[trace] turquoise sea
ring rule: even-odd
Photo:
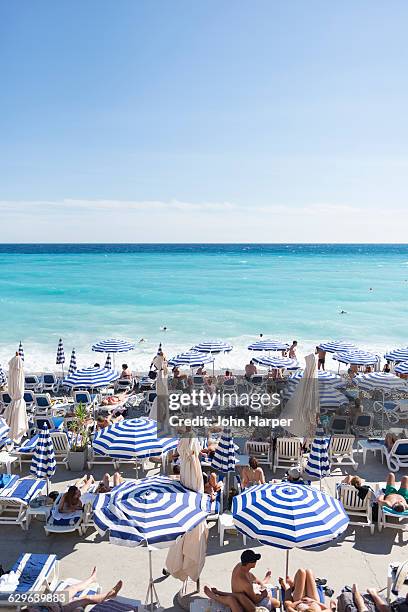
[[[408,245],[364,245],[296,244],[148,245],[138,244],[106,245],[102,244],[82,245],[59,244],[33,245],[2,244],[0,248],[0,363],[6,365],[21,339],[24,346],[27,368],[33,370],[54,367],[56,347],[59,337],[63,338],[66,354],[75,346],[80,365],[88,365],[97,359],[90,349],[92,342],[108,336],[145,341],[125,358],[133,367],[145,369],[160,340],[169,356],[205,339],[227,339],[236,347],[231,354],[220,358],[219,367],[241,367],[247,360],[247,344],[263,333],[265,337],[287,340],[298,339],[300,353],[308,351],[319,341],[341,338],[354,341],[359,347],[378,350],[408,345]]]

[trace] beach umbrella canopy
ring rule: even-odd
[[[24,356],[24,351],[22,343],[22,341],[20,341],[18,349],[18,354],[23,361],[24,361],[25,357]]]
[[[265,356],[261,357],[256,357],[252,358],[252,361],[257,364],[268,368],[281,369],[281,368],[290,369],[298,368],[300,367],[297,360],[284,357],[276,356]]]
[[[212,468],[225,474],[235,472],[236,461],[235,448],[232,433],[230,428],[224,428],[224,429],[213,456],[211,463]]]
[[[358,348],[353,344],[349,342],[343,341],[328,341],[330,342],[319,343],[319,348],[327,352],[334,353],[342,352],[352,350],[358,350]]]
[[[325,435],[323,429],[319,428],[316,432],[316,435],[313,441],[305,470],[308,475],[321,479],[325,477],[330,471],[330,464],[328,454],[328,446],[329,440]]]
[[[276,340],[267,339],[265,340],[261,340],[251,344],[248,346],[248,350],[255,351],[283,351],[289,349],[289,344]]]
[[[320,408],[330,408],[339,407],[349,402],[348,398],[334,386],[326,384],[318,385],[316,397]],[[297,387],[297,383],[287,384],[282,394],[284,400],[290,399],[293,395]]]
[[[65,362],[65,355],[64,351],[63,342],[61,338],[60,337],[58,344],[56,358],[56,364],[59,365],[63,365]]]
[[[108,369],[112,369],[112,363],[111,356],[112,355],[108,354],[105,362],[105,366],[104,367]]]
[[[53,444],[48,428],[45,424],[44,427],[41,431],[35,448],[35,452],[32,459],[30,467],[30,472],[37,478],[50,478],[55,474],[56,468],[56,462]]]
[[[335,353],[333,357],[336,360],[342,363],[356,365],[374,365],[379,362],[379,358],[376,354],[356,349],[358,350],[349,350]]]
[[[3,368],[0,365],[0,386],[2,386],[6,384],[7,380],[7,375]]]
[[[70,374],[63,380],[63,385],[74,388],[99,388],[108,386],[111,383],[119,378],[119,373],[113,370],[110,370],[106,368],[96,367],[87,367],[89,368],[80,369]]]
[[[396,365],[394,371],[399,374],[408,374],[408,359],[407,361],[398,363],[397,367]]]
[[[310,548],[323,545],[338,537],[348,527],[349,519],[341,503],[329,495],[310,486],[285,482],[278,484],[267,484],[251,487],[233,499],[232,510],[235,526],[244,534],[259,541],[264,544],[286,549],[296,548]]]
[[[98,342],[92,345],[92,351],[96,352],[109,353],[119,353],[131,351],[135,349],[135,344],[124,340],[118,339],[106,339]]]
[[[329,371],[321,370],[317,370],[317,380],[319,385],[329,384],[333,386],[344,386],[344,381],[341,376],[335,373]],[[300,382],[304,374],[304,370],[299,370],[292,374],[288,379],[288,383],[296,383]]]
[[[354,380],[361,389],[368,391],[379,389],[385,392],[388,391],[408,390],[407,382],[394,374],[382,372],[374,372],[370,373],[357,375]]]
[[[120,458],[124,459],[137,457],[141,459],[151,457],[159,457],[170,450],[177,448],[178,443],[178,439],[162,437],[158,435],[157,422],[151,419],[145,418],[135,418],[120,421],[102,429],[96,433],[93,442],[93,449],[97,454],[108,455],[114,458]]]
[[[230,344],[220,340],[213,340],[209,341],[201,342],[193,346],[191,350],[197,351],[202,353],[217,354],[229,352],[234,348]]]
[[[395,349],[385,354],[384,357],[386,360],[398,363],[400,362],[407,361],[408,359],[408,347],[405,347],[401,348]]]
[[[9,434],[10,439],[18,443],[28,430],[28,422],[26,408],[26,404],[24,400],[24,392],[25,380],[24,375],[23,362],[20,356],[17,355],[10,360],[9,365],[8,392],[12,400],[5,410],[4,417],[10,429]]]
[[[110,542],[121,545],[134,546],[145,544],[156,546],[165,545],[175,542],[178,537],[189,531],[205,520],[210,508],[210,501],[207,495],[188,490],[178,481],[162,476],[157,476],[123,483],[109,493],[97,495],[93,505],[95,526],[102,535],[109,531]]]
[[[192,350],[179,354],[169,360],[168,363],[171,367],[180,366],[197,367],[214,361],[214,358],[209,354],[204,353]]]

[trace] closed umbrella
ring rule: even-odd
[[[105,362],[105,366],[103,366],[107,369],[112,369],[112,361],[111,356],[112,355],[108,354]]]
[[[32,459],[30,467],[30,472],[37,478],[46,478],[47,484],[47,494],[48,496],[49,484],[49,479],[55,474],[56,468],[56,462],[53,444],[48,428],[45,424],[44,427],[41,431],[35,448],[35,452]]]
[[[309,355],[305,357],[306,367],[304,375],[301,380],[296,386],[292,395],[281,413],[281,418],[286,419],[292,419],[291,424],[286,429],[295,435],[299,436],[312,438],[315,432],[317,417],[320,410],[318,385],[316,375],[316,363],[314,355]]]
[[[12,401],[6,408],[4,416],[6,421],[10,428],[9,438],[18,444],[28,430],[28,422],[26,408],[26,404],[24,400],[24,388],[25,382],[23,364],[22,358],[18,354],[9,361],[9,368],[8,391]]]
[[[9,437],[8,438],[8,433],[10,430],[10,428],[4,418],[0,417],[0,448],[3,448],[7,443],[8,445],[11,441]]]
[[[251,487],[233,499],[232,510],[235,524],[239,531],[252,538],[256,539],[261,543],[286,550],[286,576],[288,575],[289,553],[290,548],[309,548],[321,546],[338,537],[348,527],[349,519],[340,501],[321,491],[310,486],[285,482],[278,484],[268,484]]]
[[[7,375],[3,368],[0,365],[0,387],[6,384],[7,382]]]
[[[64,376],[64,371],[63,366],[65,362],[65,355],[64,351],[63,342],[61,338],[60,337],[57,349],[56,360],[56,364],[62,366],[62,376]]]
[[[22,360],[23,362],[25,358],[24,355],[24,351],[22,343],[22,341],[20,341],[18,349],[18,354]]]
[[[322,428],[318,428],[315,437],[313,441],[305,470],[307,474],[313,477],[319,478],[321,487],[321,481],[330,471],[330,465],[328,453],[328,438],[326,437]]]
[[[68,376],[72,375],[77,370],[76,355],[74,347],[72,350],[69,367],[68,372]]]

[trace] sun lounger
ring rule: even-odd
[[[42,379],[42,391],[45,392],[57,393],[59,389],[60,385],[60,380],[52,373],[44,373]]]
[[[401,531],[401,540],[403,537],[403,532],[408,532],[408,510],[404,512],[397,512],[391,508],[378,503],[378,529],[380,532],[384,528],[392,528]],[[378,496],[385,492],[386,483],[376,484],[376,495]]]
[[[92,610],[94,612],[131,612],[136,611],[140,609],[142,605],[140,600],[134,600],[119,596],[117,598],[108,600],[93,607]]]
[[[27,512],[30,502],[37,497],[45,492],[46,488],[46,479],[37,479],[36,478],[16,478],[11,481],[4,487],[0,491],[0,524],[8,524],[19,525],[24,530],[28,529],[29,523],[29,516]]]
[[[270,442],[247,441],[245,445],[245,454],[256,458],[259,464],[265,464],[271,467],[272,459],[272,448]]]
[[[85,494],[89,499],[83,503],[83,509],[68,514],[59,512],[59,505],[61,500],[62,494],[60,494],[55,501],[50,510],[44,526],[45,531],[47,536],[53,533],[69,533],[77,531],[80,535],[84,534],[88,527],[93,526],[92,513],[93,512],[92,507],[93,498],[92,494]]]
[[[275,454],[273,464],[273,473],[279,468],[282,469],[287,469],[293,466],[298,466],[300,463],[302,455],[302,442],[301,438],[290,437],[286,438],[277,438],[276,443]]]
[[[38,376],[34,375],[25,375],[25,390],[30,390],[34,392],[35,393],[41,392],[42,388],[42,384]]]
[[[408,439],[406,438],[404,439],[400,439],[395,442],[391,450],[388,450],[385,445],[382,451],[383,455],[387,461],[387,465],[390,471],[395,472],[399,471],[400,468],[408,468]]]
[[[58,563],[56,555],[22,553],[10,570],[10,575],[19,581],[9,589],[8,598],[9,593],[14,593],[20,595],[30,592],[40,592],[45,590],[49,583],[57,580],[58,576]],[[13,609],[19,610],[26,605],[22,601],[20,604],[16,603],[13,605]],[[2,594],[0,592],[0,600]]]
[[[336,498],[340,500],[344,508],[350,519],[349,523],[352,525],[361,526],[370,528],[370,533],[374,534],[375,525],[373,520],[372,511],[372,499],[373,493],[368,492],[363,501],[358,495],[358,491],[354,486],[343,483],[340,483],[336,491]]]
[[[329,442],[328,451],[330,463],[330,468],[335,467],[340,467],[348,465],[352,465],[356,471],[358,468],[358,464],[354,459],[354,450],[353,448],[355,437],[346,435],[332,435]]]
[[[22,467],[22,463],[31,463],[39,438],[39,434],[36,434],[31,438],[24,441],[22,445],[18,448],[13,450],[12,455],[17,456],[19,461],[19,468],[21,472]]]

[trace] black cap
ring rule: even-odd
[[[260,560],[261,556],[261,554],[256,554],[253,550],[249,549],[244,551],[241,555],[241,563],[243,564],[254,563]]]

